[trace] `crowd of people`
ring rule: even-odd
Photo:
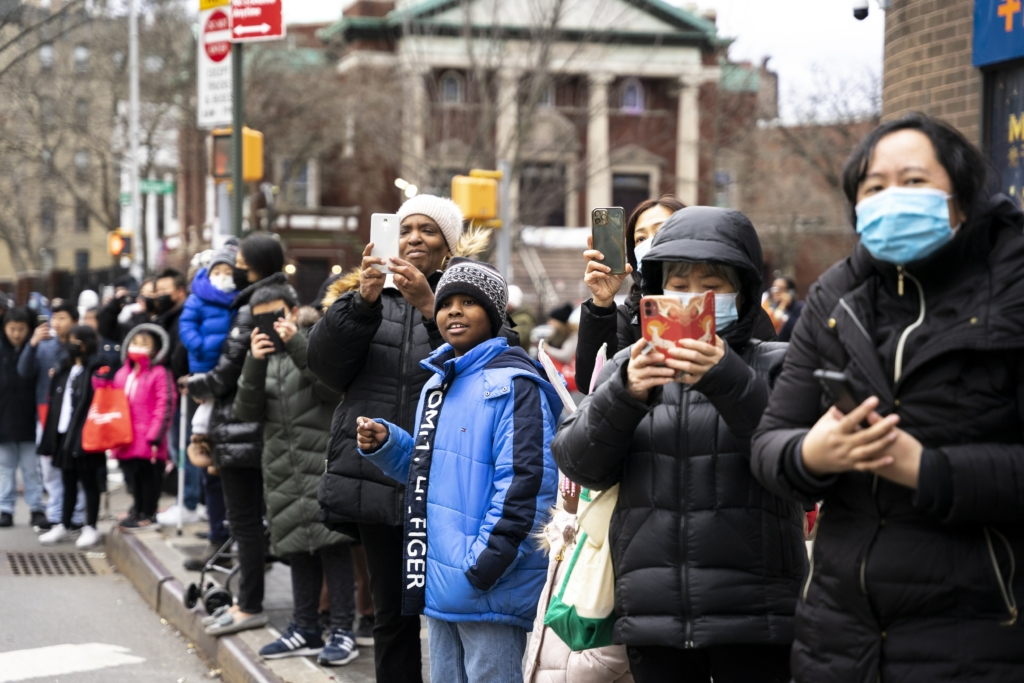
[[[764,283],[762,250],[755,226],[738,210],[690,206],[669,195],[639,204],[626,225],[627,272],[614,274],[592,247],[584,252],[583,278],[593,298],[555,308],[539,324],[518,290],[478,256],[487,244],[448,199],[421,194],[402,205],[399,256],[381,260],[367,244],[358,270],[328,280],[308,307],[288,284],[282,247],[272,235],[256,234],[197,257],[189,274],[168,270],[137,286],[126,279],[103,307],[82,311],[68,303],[7,310],[0,343],[0,526],[12,525],[17,467],[40,542],[93,546],[108,454],[85,450],[81,433],[96,388],[123,389],[131,411],[133,442],[113,450],[134,500],[119,523],[126,531],[199,519],[204,500],[210,547],[189,567],[199,569],[233,538],[239,570],[238,601],[204,618],[208,634],[221,635],[265,625],[264,569],[269,557],[290,565],[294,603],[293,623],[259,652],[263,657],[316,656],[323,665],[345,665],[372,645],[377,681],[421,682],[421,616],[427,622],[431,680],[438,682],[621,682],[1014,681],[1024,679],[1024,629],[1016,607],[1024,592],[1015,564],[1024,547],[1024,213],[1011,199],[991,192],[983,155],[952,127],[922,114],[883,124],[859,143],[847,162],[842,181],[860,244],[797,301],[795,282],[783,277]],[[640,331],[640,299],[654,294],[688,300],[713,291],[716,335],[655,349]],[[176,461],[181,419],[189,426],[183,506],[157,513],[161,479]],[[579,406],[560,398],[563,379],[528,352],[537,336],[577,391]],[[817,371],[841,378],[843,397]],[[607,598],[606,615],[586,611]]]

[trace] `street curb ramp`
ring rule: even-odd
[[[221,679],[229,683],[286,683],[265,666],[257,655],[235,634],[218,638],[207,635],[200,621],[206,614],[201,602],[191,610],[183,604],[184,588],[142,542],[129,533],[116,528],[106,535],[106,551],[109,561],[131,582],[148,605],[177,629],[221,671]]]

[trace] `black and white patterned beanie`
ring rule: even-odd
[[[471,297],[486,309],[492,326],[492,335],[497,336],[505,320],[508,297],[508,288],[505,280],[495,267],[490,264],[456,256],[450,263],[439,281],[435,294],[435,318],[442,302],[453,294],[463,294]]]

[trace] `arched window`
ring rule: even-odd
[[[462,104],[465,100],[465,83],[463,78],[460,74],[450,71],[442,75],[440,81],[440,101],[445,104]]]
[[[638,113],[644,111],[645,108],[643,87],[639,80],[631,78],[626,80],[623,84],[621,92],[621,108],[627,112]]]

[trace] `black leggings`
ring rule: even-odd
[[[330,605],[330,627],[350,632],[353,626],[355,606],[354,572],[349,543],[344,543],[322,548],[315,552],[289,555],[294,606],[294,620],[299,627],[305,629],[317,629],[320,598],[324,577],[326,576]]]
[[[75,463],[71,463],[68,468],[61,470],[62,481],[64,489],[63,494],[62,523],[64,527],[70,529],[72,516],[76,505],[79,484],[81,484],[85,494],[86,504],[86,524],[95,528],[97,524],[100,500],[99,481],[96,470],[84,469],[78,469]]]
[[[149,459],[141,458],[129,458],[121,461],[120,465],[133,496],[135,513],[138,518],[151,518],[156,514],[160,492],[160,483],[157,476],[158,469],[162,469],[161,465],[154,464]]]
[[[242,611],[249,614],[262,613],[264,593],[265,548],[263,517],[263,484],[261,468],[225,468],[220,471],[230,532],[238,546],[239,583],[238,604]]]
[[[631,672],[636,683],[661,683],[669,681],[676,683],[709,683],[713,676],[714,683],[787,683],[791,680],[789,660],[790,645],[741,644],[737,645],[725,645],[699,649],[684,649],[668,647],[629,647],[627,651]]]

